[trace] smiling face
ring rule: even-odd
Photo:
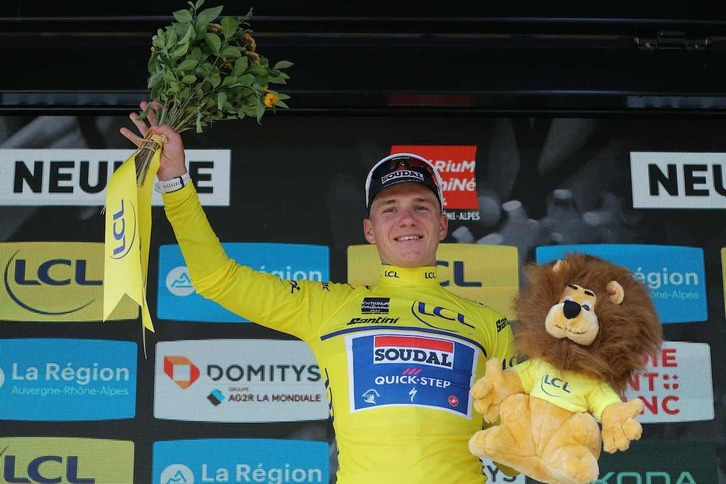
[[[369,216],[363,223],[365,237],[368,242],[376,245],[382,262],[387,264],[406,267],[434,266],[436,262],[436,252],[439,242],[445,238],[448,228],[448,218],[441,213],[439,201],[430,189],[420,183],[411,182],[397,184],[382,190],[372,202]]]
[[[595,312],[596,296],[594,292],[575,284],[569,284],[565,289],[559,302],[550,309],[545,321],[545,326],[548,333],[557,339],[566,338],[584,346],[590,345],[598,335],[599,327],[597,316]]]

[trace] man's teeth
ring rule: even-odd
[[[403,236],[398,238],[397,240],[399,241],[403,241],[416,240],[420,239],[420,236],[410,235],[412,236]]]

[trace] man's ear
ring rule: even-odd
[[[441,217],[440,226],[439,241],[443,241],[446,237],[448,233],[448,225],[449,221],[448,217],[444,214],[442,214]]]
[[[366,239],[370,244],[375,244],[375,237],[373,231],[372,223],[369,218],[365,218],[363,221],[363,228],[364,236]]]

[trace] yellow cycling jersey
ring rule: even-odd
[[[531,359],[518,364],[514,366],[521,380],[526,393],[542,399],[575,413],[584,412],[590,412],[599,420],[605,408],[613,403],[622,403],[621,399],[613,389],[604,381],[571,371],[561,370],[541,360]]]
[[[293,335],[309,344],[324,375],[338,450],[338,484],[485,483],[480,460],[468,451],[468,440],[482,427],[483,417],[474,410],[469,388],[484,374],[486,360],[493,357],[511,363],[514,349],[511,328],[504,317],[487,306],[456,296],[439,285],[435,267],[403,268],[383,265],[377,285],[353,287],[347,284],[284,280],[270,274],[256,272],[229,259],[209,224],[191,184],[178,191],[164,194],[165,207],[197,292],[253,322]]]

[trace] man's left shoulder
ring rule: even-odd
[[[482,302],[451,293],[451,295],[461,306],[467,313],[477,315],[483,319],[491,321],[498,321],[502,320],[505,326],[508,324],[507,319],[503,314]]]

